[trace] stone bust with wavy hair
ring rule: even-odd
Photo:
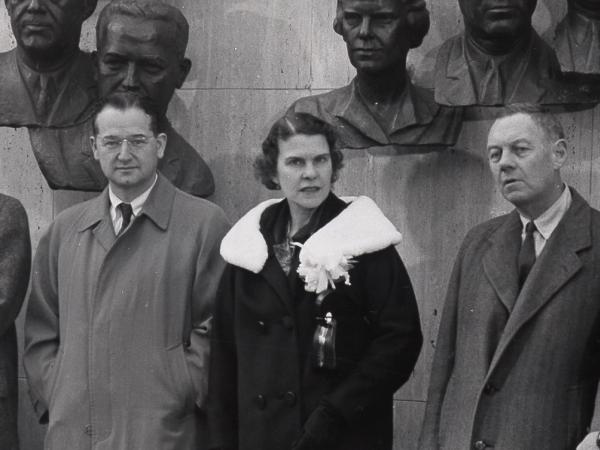
[[[407,72],[406,61],[409,50],[420,46],[429,29],[429,13],[424,0],[385,0],[375,3],[368,0],[338,0],[333,28],[346,42],[349,59],[356,70],[356,76],[350,84],[327,93],[301,99],[290,108],[294,111],[311,113],[338,127],[341,146],[355,149],[389,145],[400,146],[425,145],[453,145],[460,129],[460,111],[441,107],[434,103],[432,92],[413,85]]]

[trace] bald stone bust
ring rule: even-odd
[[[464,32],[446,41],[439,50],[434,70],[435,98],[439,103],[449,105],[499,105],[524,102],[539,103],[554,103],[552,88],[556,80],[560,78],[560,67],[554,52],[540,37],[532,27],[531,19],[536,6],[536,0],[459,0],[459,5],[464,18],[465,28]]]
[[[160,160],[158,168],[175,186],[195,196],[205,197],[214,193],[214,181],[211,171],[195,149],[180,135],[172,127],[166,116],[167,109],[175,90],[181,87],[191,68],[191,61],[185,57],[189,31],[189,24],[179,9],[160,0],[113,0],[100,13],[96,27],[97,44],[96,67],[98,75],[98,93],[101,98],[113,92],[130,92],[152,101],[160,113],[159,130],[168,136],[164,157]],[[40,165],[51,187],[65,189],[102,190],[106,181],[89,147],[89,137],[93,134],[91,119],[74,128],[62,130],[39,129],[30,131],[31,141],[39,163],[49,147],[58,150],[64,158],[47,159]]]
[[[336,127],[340,138],[338,145],[345,148],[362,149],[379,146],[450,145],[455,143],[460,129],[462,112],[458,109],[441,107],[435,103],[432,91],[415,86],[411,81],[406,71],[406,58],[409,50],[420,45],[429,28],[429,13],[423,0],[338,0],[334,29],[346,42],[350,62],[356,69],[356,76],[349,85],[326,93],[300,99],[290,107],[290,111],[308,113],[320,118]]]
[[[82,23],[93,13],[98,0],[64,0],[59,2],[47,0],[4,0],[17,44],[15,49],[0,54],[0,126],[36,126],[63,127],[82,122],[92,115],[97,93],[94,79],[92,59],[90,55],[80,50],[79,45]]]
[[[568,0],[568,12],[564,19],[557,25],[554,45],[562,70],[566,72],[575,72],[587,74],[600,74],[600,0]]]

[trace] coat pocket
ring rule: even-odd
[[[174,346],[167,349],[167,359],[171,382],[174,391],[180,400],[185,412],[190,412],[194,410],[195,398],[195,391],[190,372],[185,356],[185,351],[183,343],[179,343]]]

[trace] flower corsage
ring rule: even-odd
[[[353,258],[340,254],[334,253],[318,260],[305,253],[301,259],[297,272],[304,281],[306,291],[320,294],[330,289],[333,290],[337,287],[334,284],[343,280],[345,285],[351,285],[349,272],[356,262]],[[302,248],[304,246],[299,243],[291,243],[294,245]]]

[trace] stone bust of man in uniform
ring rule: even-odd
[[[537,0],[492,0],[483,2],[479,0],[459,0],[459,5],[464,18],[465,28],[464,32],[451,38],[442,45],[438,52],[434,72],[435,98],[438,103],[449,105],[499,105],[524,102],[541,103],[553,103],[548,85],[552,85],[554,80],[560,76],[560,68],[556,56],[551,48],[543,42],[532,26],[532,16],[536,6]]]
[[[63,127],[82,122],[94,112],[92,107],[97,95],[93,71],[93,64],[90,55],[78,49],[82,24],[93,12],[97,5],[97,0],[4,0],[17,44],[15,49],[0,54],[0,126],[38,126]]]
[[[348,85],[330,92],[300,99],[289,110],[312,114],[335,126],[339,130],[341,147],[357,149],[389,145],[453,145],[460,130],[461,114],[459,110],[441,107],[434,102],[432,92],[413,85],[407,73],[406,58],[409,50],[420,45],[429,28],[429,13],[423,0],[338,0],[334,29],[346,42],[349,58],[357,73],[353,81]]]

